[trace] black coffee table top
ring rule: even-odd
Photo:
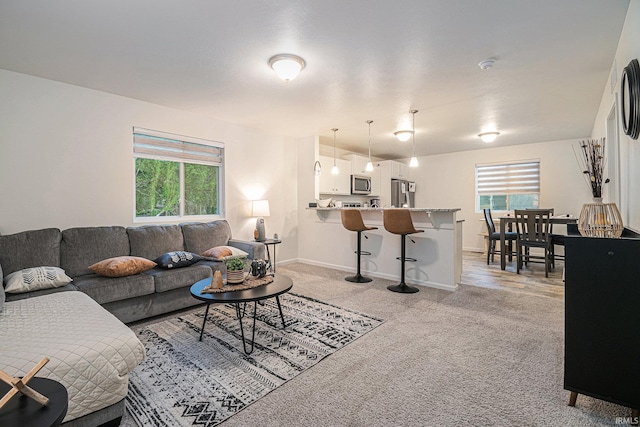
[[[42,406],[37,402],[20,393],[14,396],[0,411],[0,426],[41,427],[59,426],[66,414],[68,407],[68,396],[66,388],[58,382],[47,378],[34,377],[29,381],[27,385],[50,399],[47,406]],[[0,397],[10,390],[10,386],[0,380]]]
[[[190,289],[191,295],[195,298],[210,303],[231,303],[255,301],[275,297],[290,291],[293,285],[292,281],[289,277],[278,274],[274,277],[274,281],[268,284],[242,290],[201,294],[202,289],[211,284],[212,280],[211,278],[201,280],[192,285]]]

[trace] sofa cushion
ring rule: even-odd
[[[185,292],[188,292],[188,288],[195,283],[200,280],[212,277],[212,270],[208,266],[196,264],[188,267],[166,270],[167,269],[154,268],[148,271],[143,274],[154,278],[156,292],[164,292],[175,289],[181,288],[185,288]]]
[[[9,293],[21,293],[64,286],[73,280],[66,275],[64,270],[58,267],[50,267],[44,266],[42,267],[36,267],[20,270],[10,274],[4,277],[5,290]]]
[[[185,250],[182,231],[180,225],[146,225],[148,226],[128,227],[127,232],[129,237],[130,247],[130,254],[152,260],[167,252]]]
[[[182,251],[172,251],[164,254],[154,260],[159,268],[169,269],[176,268],[182,268],[194,264],[199,261],[203,258],[201,256],[190,252]]]
[[[226,267],[223,261],[214,260],[210,260],[205,258],[197,263],[197,265],[201,266],[202,265],[207,266],[211,269],[212,273],[215,273],[215,271],[220,271],[222,275],[226,275],[226,271],[227,271]]]
[[[74,285],[81,291],[85,293],[100,304],[127,299],[154,293],[154,278],[146,274],[140,274],[117,278],[111,278],[100,276],[95,274],[91,274],[74,278]]]
[[[22,232],[10,235],[0,236],[0,264],[5,275],[27,268],[42,266],[60,266],[60,251],[61,233],[59,229],[55,228],[47,228],[49,229],[35,230]]]
[[[200,254],[205,251],[213,247],[227,245],[231,235],[231,230],[229,224],[225,219],[206,223],[187,223],[181,224],[184,239],[185,249],[191,252]]]
[[[74,277],[93,273],[88,267],[99,261],[109,258],[121,256],[125,256],[130,254],[129,239],[125,228],[120,226],[106,226],[104,227],[84,227],[72,228],[62,231],[62,239],[60,253],[60,262],[61,266],[69,276]]]
[[[148,270],[156,266],[156,263],[145,258],[132,256],[123,256],[119,257],[109,258],[98,262],[90,266],[89,269],[99,275],[112,278],[123,277],[138,274]]]

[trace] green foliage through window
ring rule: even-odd
[[[219,168],[215,166],[185,163],[185,215],[211,215],[219,213],[218,206],[218,174]]]
[[[135,161],[136,170],[135,174],[136,182],[136,217],[179,216],[180,212],[180,191],[179,162],[163,161],[154,159],[136,158]]]

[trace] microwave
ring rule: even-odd
[[[351,194],[356,195],[369,195],[371,192],[371,177],[367,176],[351,175]]]

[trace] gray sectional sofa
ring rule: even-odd
[[[168,269],[157,267],[126,277],[106,277],[95,274],[88,268],[93,264],[113,257],[134,256],[154,260],[167,252],[184,251],[199,254],[215,246],[233,246],[248,253],[248,258],[265,258],[265,246],[261,243],[232,239],[231,230],[226,220],[204,223],[188,223],[177,225],[150,225],[125,228],[118,226],[71,228],[62,231],[55,228],[28,231],[0,237],[0,284],[10,273],[35,267],[60,267],[73,281],[61,287],[17,293],[6,293],[0,288],[0,369],[6,369],[14,375],[23,375],[46,354],[51,362],[38,374],[62,382],[69,392],[69,410],[62,425],[72,427],[118,426],[125,409],[125,399],[128,383],[128,373],[144,359],[144,347],[124,324],[202,303],[190,296],[189,287],[197,281],[211,277],[216,269],[226,274],[225,263],[206,258],[184,267]]]
[[[265,258],[265,246],[258,242],[237,240],[232,238],[230,226],[225,219],[206,223],[186,223],[178,225],[149,225],[130,227],[117,226],[72,228],[61,231],[55,228],[29,231],[0,237],[0,277],[27,268],[44,266],[61,267],[73,281],[64,287],[17,294],[7,294],[7,301],[31,297],[59,291],[78,290],[87,294],[123,322],[127,323],[202,303],[190,296],[188,289],[193,283],[212,276],[214,271],[220,270],[223,276],[227,273],[223,262],[206,259],[189,266],[175,269],[164,269],[157,267],[142,273],[118,278],[104,277],[93,273],[88,267],[96,262],[109,258],[128,255],[141,257],[153,260],[165,253],[173,251],[186,251],[199,254],[214,246],[234,246],[248,253],[248,259]]]

